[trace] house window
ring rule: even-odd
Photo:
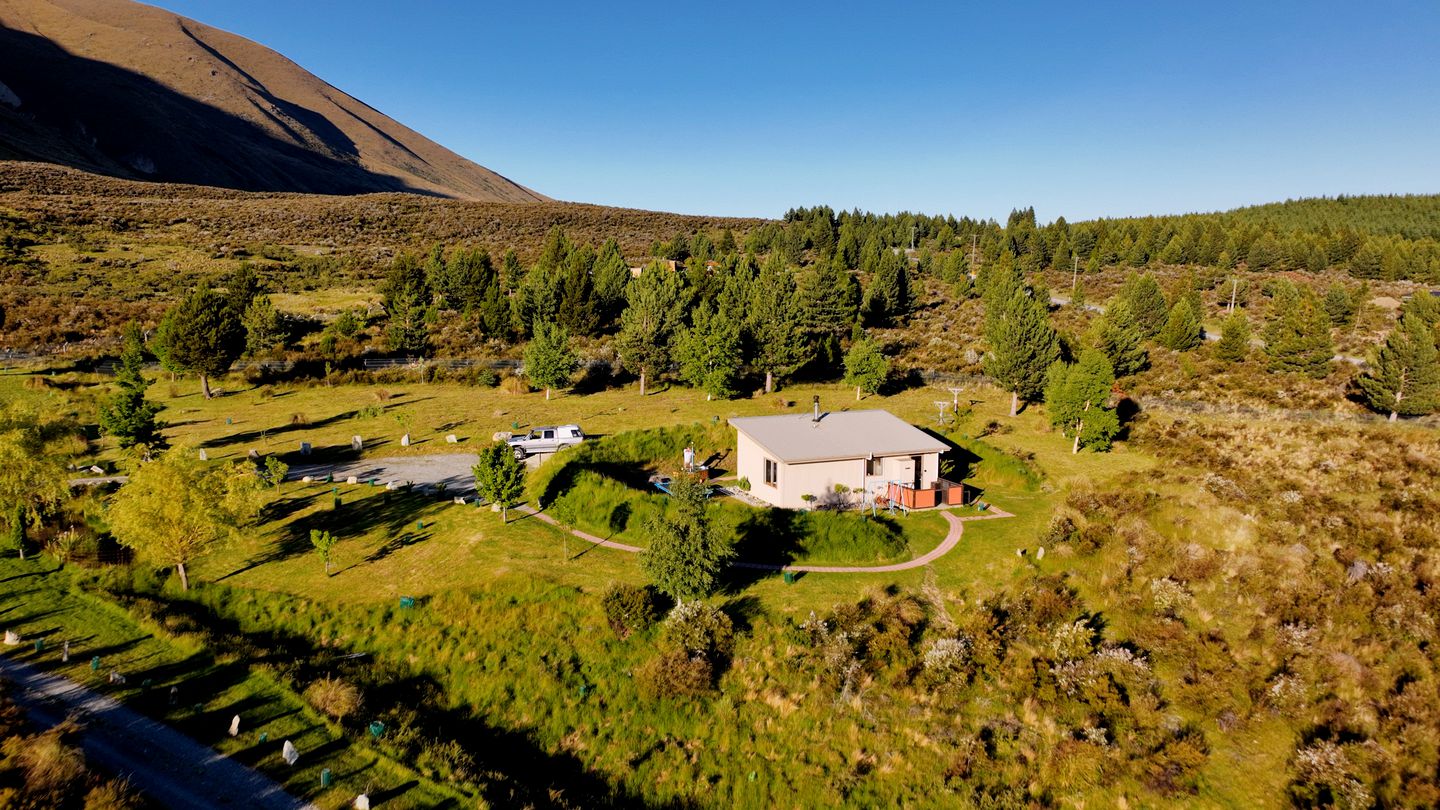
[[[768,459],[764,459],[764,483],[773,486],[777,484],[778,480],[778,465],[775,461]]]
[[[883,459],[873,457],[866,460],[866,475],[872,477],[877,477],[882,475],[883,465]]]

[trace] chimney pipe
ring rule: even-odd
[[[814,395],[813,400],[814,414],[813,421],[818,422],[820,421],[820,399],[819,395]]]

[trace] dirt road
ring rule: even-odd
[[[0,654],[0,678],[12,685],[7,694],[26,711],[29,721],[47,729],[74,715],[86,726],[79,739],[87,761],[104,771],[123,777],[155,803],[171,808],[261,808],[265,810],[314,810],[314,806],[292,797],[277,783],[258,772],[233,761],[169,727],[71,681]],[[275,754],[279,756],[281,742],[275,741]]]

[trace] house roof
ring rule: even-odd
[[[817,423],[812,413],[730,418],[729,424],[753,440],[780,461],[794,463],[858,459],[881,456],[946,452],[948,445],[886,411],[878,410],[824,412]]]

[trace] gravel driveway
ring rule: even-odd
[[[266,810],[314,810],[314,806],[292,797],[275,781],[214,751],[179,732],[65,678],[49,674],[27,664],[0,655],[0,677],[18,687],[10,691],[10,697],[25,710],[31,723],[48,728],[75,714],[85,725],[79,741],[87,760],[105,771],[126,778],[150,800],[164,807],[183,808],[245,807]],[[275,753],[278,758],[281,741],[275,741]]]

